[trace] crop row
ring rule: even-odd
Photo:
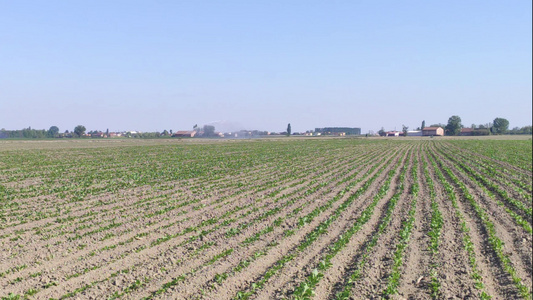
[[[473,210],[483,225],[484,228],[488,234],[488,241],[493,250],[502,264],[505,271],[508,273],[519,292],[520,296],[525,299],[531,299],[531,293],[528,287],[522,283],[523,280],[518,276],[507,254],[504,253],[503,244],[502,240],[497,235],[494,223],[491,220],[489,216],[482,206],[481,206],[471,194],[464,182],[457,177],[455,173],[433,154],[434,158],[437,160],[438,166],[444,170],[448,177],[459,189],[462,193],[462,198],[466,200]]]
[[[272,267],[262,275],[262,277],[250,284],[248,290],[239,291],[236,295],[236,299],[247,299],[257,291],[263,287],[266,282],[289,262],[297,257],[298,254],[312,244],[322,235],[326,233],[328,228],[336,219],[340,217],[341,213],[347,209],[350,205],[364,193],[365,193],[374,180],[375,180],[386,167],[380,167],[382,168],[361,187],[350,195],[327,219],[316,226],[314,230],[307,234],[297,247],[274,263]],[[329,206],[343,195],[339,194],[329,201],[324,207]],[[375,202],[374,200],[361,214],[363,214],[367,209],[372,210]],[[392,169],[389,173],[387,178],[391,178],[394,174],[396,170]]]
[[[196,231],[200,229],[196,227],[196,228],[185,229],[181,232],[185,233],[193,231]],[[137,234],[136,237],[142,238],[144,236],[141,232],[141,234]],[[151,245],[153,246],[163,241],[161,240],[157,240],[157,242],[158,243],[154,244],[153,241]],[[211,221],[213,220],[209,220],[212,222],[207,223],[203,223],[201,224],[207,225],[213,222]],[[106,249],[110,249],[114,247],[109,247]]]
[[[300,229],[310,222],[320,214],[324,212],[330,208],[334,203],[344,196],[344,194],[350,190],[354,186],[375,169],[378,165],[373,165],[372,167],[363,177],[356,181],[351,182],[347,187],[342,190],[334,197],[325,204],[321,206],[316,208],[307,214],[298,218],[298,222],[296,228],[292,229],[286,229],[282,235],[281,240],[286,237],[294,234]],[[228,273],[216,274],[215,279],[220,283],[227,278],[230,274],[234,274],[241,271],[245,267],[252,261],[262,255],[266,254],[272,247],[271,245],[268,245],[267,248],[254,253],[250,258],[245,260]],[[335,211],[337,212],[343,209],[342,205]],[[316,234],[317,230],[315,227],[315,235],[312,234],[313,237],[317,237]],[[249,239],[244,241],[244,245],[248,244]],[[268,226],[265,231],[270,231]],[[274,275],[271,271],[267,276],[267,278],[269,274]],[[369,184],[367,182],[365,185]]]
[[[200,237],[202,236],[201,234]]]

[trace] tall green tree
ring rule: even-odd
[[[292,124],[288,123],[287,130],[287,136],[290,136],[291,134],[292,129],[291,131],[291,125]]]
[[[51,126],[47,132],[48,137],[57,137],[59,132],[59,128],[56,126]]]
[[[509,125],[509,121],[507,119],[503,118],[495,118],[493,122],[493,125],[491,129],[493,134],[505,134],[508,130]]]
[[[458,116],[454,115],[449,118],[448,123],[445,128],[448,135],[459,135],[461,131],[462,126],[461,122],[461,118]]]
[[[215,135],[215,126],[211,125],[204,125],[203,127],[204,135],[208,137],[216,136]]]
[[[423,120],[421,125],[421,129],[422,131],[425,127],[425,120]]]
[[[81,125],[79,125],[75,127],[74,132],[76,135],[76,136],[80,137],[85,134],[86,129],[85,126]]]

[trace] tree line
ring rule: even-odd
[[[416,130],[423,130],[427,127],[440,127],[444,129],[447,136],[460,135],[463,128],[472,128],[471,135],[492,135],[509,134],[514,135],[519,134],[532,135],[532,126],[530,125],[522,127],[515,127],[509,130],[509,122],[507,119],[498,117],[494,119],[492,123],[480,124],[472,124],[469,126],[464,126],[460,117],[456,115],[449,117],[447,124],[438,123],[426,126],[425,120],[422,122],[421,127],[416,128]],[[407,136],[409,126],[402,125],[402,132],[404,136]],[[381,136],[385,136],[386,132],[383,127],[377,132]]]
[[[3,128],[0,131],[0,138],[47,138],[70,137],[80,137],[84,135],[86,130],[85,126],[81,125],[77,125],[71,133],[67,130],[62,134],[57,126],[51,126],[48,130],[42,129],[32,129],[31,127],[25,128],[18,130],[7,130]]]
[[[521,134],[528,135],[532,135],[532,126],[516,127],[509,129],[509,121],[504,118],[495,118],[492,123],[464,126],[460,117],[455,115],[449,118],[447,124],[438,123],[430,125],[429,127],[441,127],[445,129],[446,135],[460,135],[462,128],[470,128],[474,129],[472,133],[474,135],[507,134],[516,135]],[[30,127],[17,130],[12,130],[0,129],[0,138],[79,138],[86,135],[86,127],[82,125],[78,125],[71,131],[65,130],[62,134],[57,126],[51,126],[48,130],[42,129],[33,129]],[[121,136],[133,138],[152,138],[169,137],[173,135],[173,130],[165,130],[162,132],[126,132]],[[211,125],[204,125],[202,129],[196,125],[192,129],[197,132],[198,136],[209,137],[216,136],[215,127]],[[94,137],[109,137],[109,129],[104,132],[95,130],[87,132],[87,135]],[[402,125],[403,133],[406,137],[409,126]],[[421,127],[415,128],[422,131],[426,126],[424,121],[422,121]],[[289,122],[286,134],[291,135],[291,124]],[[383,128],[377,132],[381,135],[386,135]]]
[[[42,129],[33,129],[30,127],[18,130],[12,130],[0,129],[0,138],[17,138],[28,139],[35,138],[39,139],[50,138],[80,138],[85,136],[92,137],[110,137],[110,133],[108,129],[104,132],[97,130],[88,131],[84,125],[77,125],[72,131],[66,130],[62,133],[57,126],[51,126],[48,130]],[[169,137],[173,136],[173,130],[165,130],[161,132],[124,132],[119,136],[130,138],[154,138]],[[205,125],[201,128],[196,125],[192,129],[197,132],[197,136],[208,137],[213,137],[218,135],[215,132],[215,127],[212,125]]]
[[[494,119],[492,123],[482,124],[477,125],[473,124],[470,126],[464,126],[460,117],[456,115],[449,117],[448,122],[445,126],[441,126],[443,124],[436,124],[431,126],[440,126],[445,129],[446,135],[460,135],[461,129],[465,128],[469,128],[473,129],[473,135],[486,135],[493,134],[497,135],[506,134],[532,134],[532,125],[521,127],[514,127],[513,129],[509,129],[509,122],[507,119],[498,117]],[[426,122],[423,121],[423,127]]]

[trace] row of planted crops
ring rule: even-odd
[[[19,148],[0,149],[0,298],[5,299],[64,299],[68,298],[121,299],[359,299],[401,297],[412,299],[445,298],[502,299],[531,298],[532,270],[532,206],[531,141],[459,140],[296,139],[292,140],[259,140],[194,143],[172,143],[122,146],[104,141],[96,145]]]

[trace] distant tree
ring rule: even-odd
[[[491,135],[490,134],[490,133],[488,129],[483,129],[477,128],[472,131],[472,135],[477,136]]]
[[[141,132],[143,133],[138,133],[136,137],[140,138],[149,139],[158,138],[162,135],[158,132]]]
[[[47,133],[48,137],[57,137],[59,132],[59,128],[56,126],[51,126],[48,131]]]
[[[476,124],[471,124],[471,128],[474,129],[476,129],[476,127],[477,129]]]
[[[491,130],[493,134],[505,134],[508,130],[509,125],[509,121],[503,118],[495,118],[493,122],[493,126],[492,126]]]
[[[162,133],[162,136],[169,136],[169,132],[166,130],[165,129]]]
[[[33,129],[30,127],[26,128],[21,129],[23,130],[15,130],[3,133],[9,137],[18,138],[44,138],[48,136],[48,132],[44,129],[40,130],[36,129]]]
[[[423,120],[421,125],[421,129],[422,131],[425,127],[425,120]]]
[[[409,129],[409,127],[402,124],[402,131],[404,136],[407,137],[408,127]]]
[[[449,118],[448,123],[446,126],[446,133],[449,135],[459,135],[461,131],[462,126],[460,117],[454,115]]]
[[[477,128],[482,129],[488,128],[484,125],[486,124],[479,124],[477,127]]]
[[[386,133],[383,127],[378,131],[378,134],[381,136],[385,136],[386,134]]]
[[[171,135],[172,137],[173,132],[171,128],[169,131],[170,136]]]
[[[532,135],[533,131],[532,127],[530,124],[529,126],[525,126],[520,129],[520,133],[523,134],[525,134]]]
[[[81,125],[79,125],[75,127],[74,132],[76,135],[76,136],[80,137],[84,134],[86,130],[85,126]]]
[[[521,129],[519,127],[515,127],[511,129],[508,132],[508,133],[513,135],[515,134],[519,134],[521,133]]]
[[[106,129],[106,133],[105,133],[108,138],[109,136],[109,129]]]
[[[292,129],[291,131],[291,125],[292,124],[288,123],[287,130],[287,136],[290,136],[291,134]]]
[[[211,125],[204,125],[203,127],[204,135],[208,137],[216,136],[215,135],[215,126]]]
[[[26,128],[22,129],[22,137],[27,138],[31,138],[32,136],[31,127]]]

